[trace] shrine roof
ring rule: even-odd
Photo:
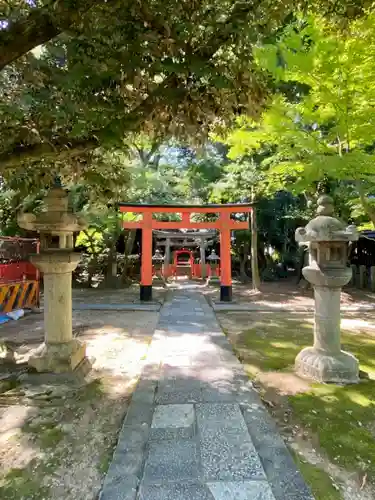
[[[155,237],[164,238],[188,239],[207,238],[212,238],[218,235],[216,230],[190,231],[182,231],[180,232],[175,230],[167,231],[158,230],[154,230]]]

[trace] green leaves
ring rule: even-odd
[[[262,105],[266,90],[262,72],[250,61],[251,47],[255,34],[264,28],[253,15],[258,6],[238,3],[234,0],[212,0],[191,4],[174,0],[152,0],[128,4],[128,2],[90,2],[97,5],[76,20],[71,5],[60,1],[54,3],[60,8],[65,4],[67,18],[79,23],[79,29],[64,33],[45,44],[37,55],[31,54],[8,66],[0,74],[0,97],[6,94],[5,104],[0,103],[0,116],[3,126],[0,142],[0,174],[8,167],[21,167],[34,161],[36,168],[48,148],[51,155],[49,161],[56,164],[62,160],[60,144],[66,145],[63,152],[64,160],[70,150],[70,142],[79,141],[86,142],[89,150],[96,141],[103,148],[119,147],[134,132],[166,137],[177,136],[203,142],[214,122],[227,123],[239,108],[256,113]],[[47,18],[50,13],[47,3],[44,9]],[[34,8],[35,17],[39,18],[39,8]],[[65,164],[76,155],[72,151]],[[85,162],[91,161],[90,155],[85,155]],[[34,144],[44,146],[38,149],[33,148]],[[268,5],[261,8],[267,12]]]

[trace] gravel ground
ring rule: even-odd
[[[157,324],[158,312],[108,312],[87,311],[74,313],[74,330],[79,337],[87,342],[87,354],[94,364],[91,373],[84,379],[66,382],[53,380],[50,375],[40,375],[33,377],[21,375],[23,363],[31,349],[43,339],[43,323],[41,315],[32,315],[16,322],[9,323],[1,329],[0,338],[10,340],[15,351],[16,364],[0,363],[0,375],[13,370],[15,385],[0,393],[0,498],[14,499],[85,500],[97,498],[117,435],[142,366],[152,334]]]

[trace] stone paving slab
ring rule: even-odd
[[[139,383],[133,395],[103,487],[99,500],[314,500],[311,494],[278,432],[274,423],[248,379],[241,364],[236,357],[227,339],[221,330],[212,309],[202,295],[193,291],[177,292],[164,303]]]
[[[175,404],[171,405],[164,405],[155,407],[151,428],[150,439],[159,440],[164,439],[164,440],[188,438],[193,437],[194,433],[194,425],[195,421],[194,414],[194,406],[191,404]]]
[[[237,429],[233,429],[229,425],[225,427],[217,429],[213,429],[208,426],[200,429],[200,449],[204,480],[207,481],[216,481],[221,480],[234,481],[246,479],[265,479],[265,474],[258,455],[247,431]]]
[[[145,465],[143,480],[145,484],[162,484],[166,482],[176,482],[192,480],[197,480],[199,475],[198,452],[196,442],[192,439],[177,439],[173,440],[162,440],[159,442],[151,442],[149,446],[148,454]]]
[[[215,500],[215,498],[205,484],[198,482],[194,482],[190,483],[178,483],[173,485],[147,486],[141,486],[139,500]],[[229,498],[225,499],[229,500]]]
[[[214,500],[226,500],[230,499],[241,500],[275,500],[271,489],[267,481],[247,481],[229,482],[223,481],[221,482],[208,483],[208,486],[213,496]]]
[[[213,430],[219,428],[228,426],[239,431],[246,432],[246,425],[239,406],[238,404],[218,404],[202,404],[196,405],[197,422],[199,428],[208,428]]]

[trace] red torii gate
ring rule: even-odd
[[[231,250],[231,244],[230,235],[232,230],[245,230],[249,228],[249,221],[237,221],[230,218],[232,213],[251,213],[251,204],[203,205],[196,206],[192,205],[152,205],[119,203],[120,212],[141,213],[143,218],[139,221],[123,222],[123,228],[128,229],[142,229],[142,246],[141,269],[140,301],[152,301],[152,229],[216,229],[220,231],[221,288],[220,301],[232,301]],[[218,220],[210,222],[200,222],[190,221],[193,213],[201,214],[206,213],[218,214]],[[160,221],[153,218],[153,213],[176,213],[181,214],[181,221]]]

